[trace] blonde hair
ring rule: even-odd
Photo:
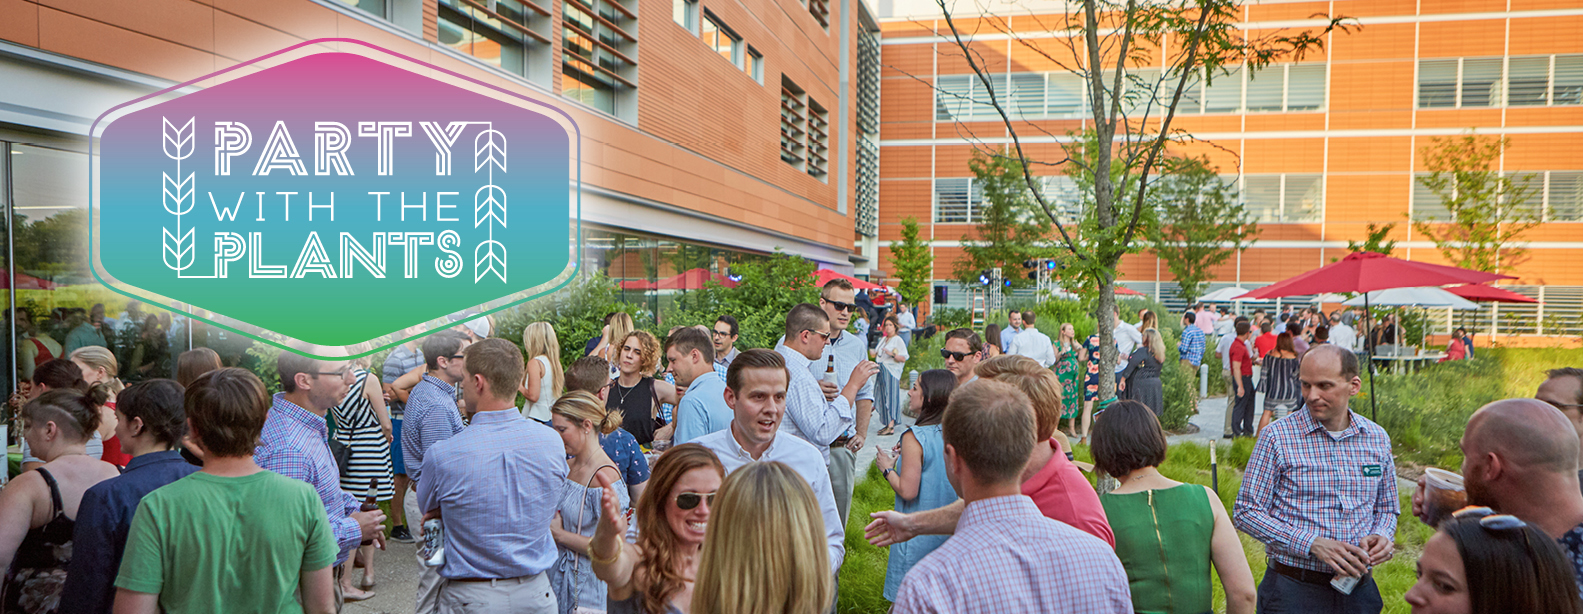
[[[1158,329],[1150,328],[1143,331],[1142,336],[1143,342],[1157,361],[1165,362],[1165,348],[1162,335]]]
[[[619,361],[620,347],[624,342],[627,336],[636,329],[635,324],[630,314],[623,312],[615,312],[610,319],[609,326],[609,334],[606,340],[607,344],[613,353],[608,359],[613,365]]]
[[[69,359],[82,362],[93,368],[104,370],[108,378],[104,383],[112,396],[120,393],[126,387],[118,378],[118,362],[115,356],[107,348],[99,346],[85,346],[75,350],[70,354]]]
[[[835,595],[822,515],[809,484],[787,465],[777,462],[753,462],[729,474],[719,490],[701,551],[691,610],[694,614],[819,614],[826,612]]]
[[[547,393],[552,397],[559,397],[565,391],[565,376],[560,360],[560,348],[557,336],[552,325],[547,322],[535,322],[528,325],[523,332],[522,342],[529,361],[541,355],[545,356],[549,365],[548,369],[552,377],[552,387],[550,391],[540,391],[541,396]]]
[[[595,395],[581,390],[567,393],[555,401],[551,408],[552,414],[557,414],[579,425],[584,421],[591,421],[600,434],[609,434],[622,425],[623,417],[620,411],[608,411]]]
[[[1039,362],[1026,356],[1006,354],[980,363],[974,370],[978,377],[1011,385],[1026,395],[1031,402],[1036,420],[1035,436],[1037,441],[1045,441],[1053,436],[1063,412],[1063,389],[1059,379],[1051,369],[1044,368]]]

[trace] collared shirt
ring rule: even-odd
[[[723,374],[730,364],[736,357],[740,355],[740,351],[733,345],[725,355],[719,356],[718,354],[714,362],[718,371]]]
[[[828,470],[828,446],[814,446],[800,439],[786,437],[783,433],[777,435],[768,448],[756,460],[760,462],[783,462],[807,481],[818,500],[827,533],[827,540],[832,572],[839,570],[844,557],[845,530],[836,507]],[[714,452],[728,474],[755,460],[737,441],[729,427],[693,441]]]
[[[785,416],[780,426],[780,431],[800,438],[819,448],[827,466],[829,462],[828,446],[854,424],[855,418],[853,408],[844,396],[839,395],[832,401],[827,401],[819,384],[810,371],[811,361],[800,353],[785,346],[776,349],[786,361],[789,377]]]
[[[719,376],[719,377],[722,382],[726,381],[728,369],[728,365],[724,365],[716,362],[713,367],[714,373]]]
[[[1218,315],[1209,310],[1196,311],[1194,326],[1206,335],[1213,333],[1216,323],[1219,319]]]
[[[1309,554],[1315,539],[1326,538],[1357,545],[1369,534],[1394,539],[1400,507],[1391,444],[1385,429],[1348,409],[1351,425],[1334,436],[1307,411],[1296,412],[1266,428],[1256,443],[1234,506],[1235,527],[1266,544],[1267,557],[1287,565],[1331,574],[1328,565]]]
[[[1229,371],[1231,367],[1230,347],[1232,347],[1232,343],[1238,341],[1234,331],[1221,336],[1217,343],[1217,352],[1222,360],[1224,371]],[[1250,356],[1257,354],[1257,350],[1251,339],[1243,343],[1248,348]]]
[[[1344,323],[1338,323],[1330,328],[1329,335],[1329,342],[1342,348],[1349,351],[1356,351],[1357,347],[1357,335],[1355,329]]]
[[[916,320],[914,314],[910,311],[897,315],[898,322],[901,326],[900,331],[912,331],[916,326]]]
[[[1011,353],[1012,344],[1015,338],[1020,334],[1020,330],[1008,325],[1008,327],[1000,331],[1002,353]]]
[[[426,451],[434,444],[454,436],[464,428],[455,398],[455,388],[431,375],[425,375],[410,393],[407,405],[407,415],[402,426],[402,451],[407,474],[414,481],[419,480]]]
[[[1196,326],[1186,326],[1183,330],[1178,347],[1180,358],[1186,360],[1195,367],[1201,365],[1205,346],[1205,337],[1203,331]]]
[[[362,540],[362,532],[356,520],[349,515],[360,511],[361,503],[357,498],[341,489],[339,469],[327,445],[328,427],[325,418],[285,400],[283,393],[276,393],[260,436],[260,445],[255,449],[254,462],[262,469],[305,482],[314,487],[325,507],[331,529],[339,545],[339,552],[335,565],[341,565]]]
[[[1027,326],[1016,338],[1007,353],[1025,356],[1038,361],[1042,366],[1047,368],[1054,364],[1056,359],[1052,343],[1048,336],[1032,326]]]
[[[1136,348],[1142,345],[1142,339],[1141,334],[1135,326],[1123,321],[1117,323],[1113,332],[1114,342],[1118,350],[1119,363],[1114,368],[1115,373],[1124,370],[1129,357]]]
[[[723,378],[717,377],[712,373],[706,373],[698,376],[691,382],[676,411],[676,427],[672,439],[674,445],[690,442],[710,433],[729,428],[734,412],[724,401],[725,384]]]
[[[1031,499],[1021,494],[980,500],[968,504],[961,515],[955,534],[911,569],[902,583],[895,606],[898,612],[1082,612],[1086,614],[1133,613],[1127,574],[1110,546],[1099,539],[1063,523],[1044,517]]]
[[[507,579],[543,573],[554,564],[558,551],[549,528],[569,470],[561,437],[551,427],[523,418],[515,408],[476,413],[468,429],[429,447],[427,472],[417,487],[419,510],[441,510],[444,521],[445,561],[439,572],[442,577]]]
[[[59,612],[107,613],[111,611],[115,594],[114,582],[123,556],[133,517],[142,498],[149,493],[199,470],[182,458],[179,451],[165,451],[144,454],[133,458],[120,476],[101,482],[89,488],[83,496],[76,520],[73,538],[74,549],[83,555],[71,558],[60,602]]]
[[[425,358],[420,349],[409,348],[405,343],[394,348],[383,363],[381,381],[386,384],[392,384],[401,376],[414,369],[425,364]],[[405,403],[393,398],[388,405],[393,419],[402,419],[404,415]]]

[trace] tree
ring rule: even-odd
[[[1485,137],[1470,133],[1459,137],[1433,139],[1420,153],[1431,174],[1418,180],[1439,197],[1450,220],[1434,220],[1420,212],[1412,221],[1413,229],[1429,238],[1447,260],[1456,266],[1495,274],[1526,260],[1527,249],[1518,244],[1520,235],[1538,225],[1543,216],[1542,203],[1531,203],[1537,192],[1532,183],[1498,171],[1498,162],[1511,141],[1506,138]]]
[[[917,302],[928,296],[929,290],[928,280],[932,278],[933,270],[933,256],[929,244],[919,238],[919,227],[916,218],[908,217],[902,220],[902,240],[891,244],[890,248],[892,266],[899,281],[898,290],[904,299]]]
[[[962,236],[963,258],[957,261],[953,270],[954,277],[965,286],[977,284],[981,270],[1002,267],[1005,278],[1015,287],[1027,286],[1031,281],[1016,273],[1026,260],[1051,256],[1055,251],[1046,243],[1051,227],[1050,220],[1035,212],[1028,186],[1023,179],[1021,165],[1016,159],[1002,155],[991,157],[976,151],[968,166],[975,176],[974,180],[982,195],[979,222],[975,229],[976,237]]]
[[[1156,223],[1149,225],[1148,239],[1151,247],[1177,280],[1178,294],[1184,301],[1192,302],[1200,295],[1211,268],[1219,265],[1253,241],[1261,230],[1206,157],[1172,157],[1163,162],[1164,173],[1150,199],[1155,203]]]
[[[1379,226],[1371,222],[1368,226],[1367,236],[1364,241],[1360,242],[1349,240],[1347,244],[1348,253],[1361,252],[1374,252],[1389,256],[1398,242],[1394,240],[1386,240],[1392,230],[1396,227],[1395,222]],[[1330,260],[1335,263],[1341,259],[1337,257]]]
[[[1145,230],[1145,206],[1151,173],[1156,173],[1166,146],[1187,136],[1172,126],[1178,107],[1191,87],[1196,89],[1189,99],[1198,100],[1197,86],[1242,67],[1254,72],[1279,59],[1300,60],[1305,52],[1322,48],[1325,35],[1348,27],[1335,17],[1317,31],[1249,30],[1239,27],[1243,14],[1240,0],[1084,0],[1072,3],[1075,12],[1055,16],[1056,24],[1032,15],[1037,27],[1012,31],[1005,21],[991,18],[967,22],[990,29],[1019,48],[1011,52],[1046,59],[1082,79],[1086,122],[1092,129],[1092,139],[1076,139],[1062,148],[1065,157],[1039,159],[1024,144],[1024,133],[1048,136],[1048,132],[1016,115],[1003,69],[990,66],[982,55],[988,46],[973,41],[975,32],[962,30],[952,13],[953,0],[937,0],[952,46],[970,68],[975,84],[973,97],[937,88],[942,98],[988,105],[1000,121],[993,136],[1010,142],[1003,155],[985,147],[967,123],[957,127],[984,151],[1016,158],[1035,203],[1056,228],[1070,274],[1083,276],[1098,290],[1095,305],[1103,363],[1115,364],[1118,354],[1113,342],[1114,283],[1121,257],[1136,250],[1135,238]],[[1033,170],[1073,165],[1094,180],[1087,188],[1088,207],[1080,216],[1082,234],[1067,228]],[[1114,378],[1111,369],[1100,369],[1100,398],[1114,395]],[[1125,172],[1113,172],[1118,163]]]

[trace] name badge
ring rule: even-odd
[[[1381,465],[1376,464],[1362,465],[1362,475],[1366,477],[1378,477],[1382,476],[1382,470]]]

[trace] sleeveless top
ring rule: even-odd
[[[617,379],[613,381],[607,400],[606,408],[612,410],[620,409],[623,413],[623,421],[622,428],[628,431],[641,446],[648,446],[652,443],[657,425],[653,415],[657,398],[654,388],[655,380],[651,377],[643,377],[637,384],[630,388],[622,387]]]
[[[563,614],[571,614],[574,602],[579,608],[596,609],[608,601],[608,586],[593,574],[590,560],[585,556],[564,548],[557,547],[557,560],[549,571],[549,578],[553,589],[557,596],[559,611]],[[561,514],[562,529],[587,537],[592,537],[598,525],[602,511],[603,488],[596,485],[591,488],[568,479],[563,482],[556,510]],[[626,510],[631,504],[624,482],[614,485],[620,502],[619,509]]]
[[[342,402],[331,409],[337,426],[334,438],[350,449],[347,466],[340,477],[341,489],[361,500],[365,499],[371,480],[376,484],[376,501],[392,500],[394,493],[391,443],[384,435],[370,402],[364,392],[369,372],[363,369],[354,369],[355,381],[350,387]]]
[[[632,595],[623,600],[617,600],[607,597],[607,614],[686,614],[671,603],[666,603],[666,610],[662,612],[648,612],[642,608],[643,594],[634,590]]]
[[[1195,484],[1183,484],[1173,488],[1124,494],[1107,493],[1100,498],[1116,538],[1116,553],[1127,573],[1135,612],[1139,614],[1195,614],[1212,611],[1211,541],[1215,520],[1204,486]],[[1169,541],[1162,538],[1167,534],[1173,536]]]
[[[541,422],[550,422],[552,416],[551,408],[554,401],[553,392],[553,374],[550,369],[549,358],[540,354],[533,359],[540,363],[543,370],[543,374],[540,379],[540,392],[538,401],[524,404],[522,411],[523,416]],[[526,379],[523,386],[526,387]]]
[[[910,502],[896,495],[894,509],[899,512],[910,513],[943,507],[955,501],[957,496],[947,477],[943,456],[942,425],[913,426],[909,430],[919,442],[922,448],[921,467],[918,495]],[[950,535],[920,535],[910,540],[891,545],[883,594],[887,600],[895,601],[902,581],[909,570],[926,556],[945,542]]]
[[[53,614],[58,611],[60,598],[72,552],[72,540],[75,521],[65,517],[63,504],[57,481],[46,469],[38,468],[38,472],[49,487],[51,499],[51,518],[45,525],[29,530],[17,551],[4,582],[4,614]]]

